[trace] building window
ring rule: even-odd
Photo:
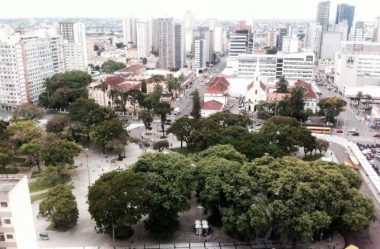
[[[9,219],[4,219],[4,224],[11,224],[11,220]]]
[[[13,239],[13,235],[12,234],[8,234],[6,235],[7,239]]]
[[[0,233],[0,241],[5,241],[5,238],[4,233]]]
[[[2,207],[8,207],[8,206],[7,202],[1,202],[0,205]]]

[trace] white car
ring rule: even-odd
[[[358,129],[354,128],[352,128],[347,131],[350,133],[354,133],[358,132]]]

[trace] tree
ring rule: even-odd
[[[363,100],[364,96],[364,95],[362,91],[359,91],[356,96],[355,99],[357,100],[357,104],[359,108],[359,106],[362,98]]]
[[[303,87],[297,87],[293,88],[290,96],[289,101],[290,116],[297,119],[298,120],[303,120],[304,118],[304,105],[305,107],[304,95],[305,91]]]
[[[167,131],[167,133],[173,133],[180,142],[181,144],[181,148],[183,148],[183,141],[185,141],[187,143],[192,131],[193,131],[193,120],[187,117],[182,117],[180,118],[175,120],[175,121]]]
[[[159,150],[157,151],[162,152],[164,149],[169,147],[169,143],[168,140],[164,139],[166,140],[160,140],[156,142],[153,145],[153,149],[155,150]]]
[[[46,149],[44,155],[45,164],[55,166],[64,164],[73,165],[74,163],[74,157],[78,156],[81,151],[81,147],[73,142],[63,139],[55,139],[52,141],[47,143]]]
[[[39,97],[39,104],[45,108],[62,109],[66,108],[78,98],[87,98],[88,93],[87,88],[88,85],[91,81],[91,76],[87,72],[79,71],[68,71],[64,73],[60,73],[56,74],[51,77],[46,79],[45,82],[46,91],[42,93]]]
[[[107,105],[106,100],[106,94],[108,90],[108,85],[106,81],[102,80],[101,79],[100,89],[102,90],[103,94],[103,101],[104,105]]]
[[[290,92],[288,90],[288,84],[289,86],[287,79],[286,81],[285,77],[281,77],[281,78],[276,84],[276,92],[279,93],[286,93]]]
[[[152,95],[152,102],[153,108],[160,103],[160,101],[162,94],[162,88],[160,84],[158,83],[157,82],[154,86],[153,92]]]
[[[232,126],[240,126],[246,128],[251,125],[253,124],[253,122],[249,116],[245,115],[234,114],[222,112],[218,112],[218,113],[213,114],[208,118],[211,120],[217,125],[221,128],[226,128]]]
[[[43,116],[45,112],[43,109],[33,105],[34,104],[24,104],[16,107],[15,111],[13,113],[12,119],[13,121],[26,120],[34,120],[41,119]]]
[[[60,184],[65,184],[71,181],[72,170],[72,166],[66,165],[57,165],[53,166],[46,166],[42,171],[39,177],[42,181],[47,183],[51,186],[54,186]]]
[[[335,121],[335,117],[339,115],[343,110],[344,112],[344,107],[347,105],[346,101],[339,97],[333,96],[335,97],[329,97],[321,99],[318,104],[322,112],[325,116],[325,121],[334,123]]]
[[[39,210],[39,216],[43,217],[52,222],[54,228],[66,229],[76,226],[79,214],[75,197],[72,193],[72,186],[62,185],[57,185],[49,190],[44,200],[40,203]]]
[[[171,107],[169,103],[165,102],[159,102],[154,108],[154,112],[155,114],[160,116],[161,123],[161,127],[163,135],[162,137],[165,137],[165,123],[167,115],[168,114],[171,112]]]
[[[141,83],[141,93],[147,93],[147,84],[145,80],[143,79]]]
[[[190,114],[195,120],[198,120],[201,116],[201,102],[198,90],[195,90],[192,94],[193,98],[192,96],[193,105],[192,110]]]
[[[154,102],[154,96],[151,94],[143,94],[141,101],[142,102],[138,104],[143,107],[144,108],[145,108],[149,111],[151,111],[154,107],[155,103]]]
[[[147,63],[147,58],[143,58],[142,61],[143,65],[146,65]]]
[[[275,47],[270,47],[266,48],[266,54],[277,54],[277,48]]]
[[[138,118],[143,121],[145,129],[147,130],[151,130],[152,128],[153,116],[151,112],[147,110],[141,110],[139,113]]]
[[[133,232],[130,225],[136,224],[147,211],[144,205],[149,199],[149,193],[145,187],[146,180],[144,174],[140,173],[135,173],[129,170],[119,172],[114,171],[104,174],[90,187],[88,195],[89,212],[96,223],[97,231],[111,235],[114,229],[116,239],[117,238],[124,239],[130,237]]]
[[[190,208],[188,201],[191,197],[191,193],[195,188],[195,183],[193,179],[194,168],[190,160],[184,156],[177,153],[164,154],[162,153],[146,153],[140,157],[132,169],[135,173],[144,173],[147,179],[145,183],[146,189],[150,193],[150,197],[145,205],[147,209],[148,217],[144,222],[147,230],[157,237],[163,238],[167,238],[177,229],[178,225],[177,217],[178,213],[186,211]]]
[[[129,97],[128,98],[130,103],[133,107],[133,113],[135,117],[136,115],[136,103],[141,102],[142,97],[143,97],[141,92],[139,90],[131,89],[128,93]]]
[[[3,173],[6,173],[6,166],[12,161],[14,153],[9,149],[5,147],[0,147],[0,165],[2,168]]]
[[[58,115],[60,116],[55,116],[49,119],[46,125],[46,131],[49,132],[55,133],[57,134],[63,131],[66,126],[68,122],[67,118],[63,115]]]
[[[42,141],[41,138],[36,138],[27,143],[22,145],[20,149],[21,152],[31,157],[33,160],[38,169],[38,171],[41,171],[41,163],[43,156],[44,146]]]
[[[6,136],[6,132],[8,125],[9,127],[9,122],[2,120],[0,120],[0,139],[4,138]]]
[[[191,134],[188,140],[188,146],[191,150],[196,151],[201,151],[206,149],[211,146],[218,144],[220,140],[220,128],[215,122],[210,119],[206,118],[208,119],[201,119],[197,122],[194,125],[194,130]]]
[[[116,62],[112,60],[108,60],[102,64],[101,69],[102,72],[107,74],[111,74],[114,73],[114,72],[126,67],[126,65],[124,63],[120,62]]]
[[[7,127],[6,133],[9,140],[14,146],[15,149],[20,147],[22,144],[30,142],[31,140],[40,138],[42,135],[42,131],[31,121],[19,121],[15,123],[13,123]]]
[[[366,101],[366,105],[368,109],[370,103],[373,102],[373,99],[371,95],[368,94],[367,93],[364,97]]]
[[[326,152],[327,151],[329,147],[329,143],[328,142],[323,140],[317,139],[316,142],[316,148],[319,152],[319,154],[322,154],[322,152]]]
[[[205,150],[200,152],[198,155],[202,158],[209,158],[213,157],[222,158],[227,160],[236,162],[243,163],[247,161],[247,159],[244,155],[240,153],[231,145],[215,145]]]
[[[128,132],[124,129],[124,125],[120,120],[116,119],[110,119],[112,120],[107,120],[95,126],[92,130],[90,134],[91,139],[97,144],[101,145],[104,153],[106,153],[106,147],[110,147],[115,149],[118,145],[123,145],[127,143]],[[121,153],[117,153],[120,159],[122,157]]]

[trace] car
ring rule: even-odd
[[[350,133],[354,133],[358,132],[358,129],[354,128],[352,128],[347,131]]]
[[[336,133],[343,133],[343,129],[336,129]]]
[[[375,136],[373,137],[380,138],[380,133],[378,133],[374,135]]]
[[[376,164],[375,160],[369,160],[369,163],[373,166],[377,165]]]
[[[375,154],[370,152],[368,154],[367,152],[367,157],[371,158],[371,159],[375,158]]]
[[[350,134],[353,136],[357,136],[361,135],[357,132]]]

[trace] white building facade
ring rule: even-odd
[[[1,175],[0,178],[0,248],[15,249],[38,249],[35,227],[34,228],[33,216],[29,192],[27,176],[22,175]]]
[[[136,19],[133,17],[128,17],[124,19],[123,20],[123,35],[124,45],[125,45],[129,48],[133,46],[134,45],[136,45],[137,41],[136,23]]]
[[[59,32],[63,40],[64,61],[66,70],[78,70],[87,71],[88,64],[87,51],[87,44],[85,30],[85,24],[80,22],[59,22]]]
[[[54,75],[65,71],[63,54],[62,41],[60,37],[23,37],[15,36],[5,41],[0,41],[0,110],[12,110],[18,105],[32,102],[36,103],[40,94],[44,91],[44,84],[45,79]]]
[[[136,23],[137,43],[137,49],[138,57],[141,58],[145,58],[149,57],[152,47],[152,39],[151,34],[152,34],[150,22],[147,20],[143,20],[141,21],[137,21]]]
[[[220,53],[224,52],[224,38],[223,36],[224,32],[224,28],[221,26],[218,26],[214,27],[214,32],[213,30],[214,36],[214,41],[213,39],[214,45],[214,51],[216,52],[220,52]]]
[[[231,58],[236,57],[241,54],[246,54],[248,49],[248,33],[238,33],[234,32],[236,33],[230,33],[229,48],[229,55]]]
[[[340,49],[343,34],[339,32],[325,32],[323,35],[321,49],[321,53],[320,58],[323,59],[334,59],[335,57],[335,53],[337,53]]]
[[[196,39],[194,43],[194,67],[197,69],[202,69],[206,68],[207,57],[207,53],[206,40],[202,39]]]
[[[172,18],[158,18],[157,21],[158,42],[159,60],[159,67],[164,68],[175,68],[175,26],[174,22]]]
[[[238,61],[238,77],[245,78],[265,78],[269,82],[276,81],[282,77],[285,77],[289,81],[293,81],[302,80],[310,83],[313,77],[314,55],[312,52],[306,52],[304,53],[296,53],[284,54],[280,53],[272,55],[268,54],[255,54],[239,55],[237,59]]]
[[[342,46],[341,50],[336,54],[335,61],[335,66],[334,83],[343,94],[346,87],[353,87],[373,85],[380,85],[380,43],[359,42],[345,42]]]

